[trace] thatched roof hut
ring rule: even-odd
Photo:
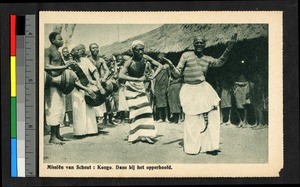
[[[127,53],[131,51],[130,48],[132,41],[137,40],[142,40],[145,44],[145,52],[149,55],[156,59],[158,53],[162,52],[166,53],[167,58],[171,60],[176,66],[182,54],[182,53],[189,50],[193,50],[193,38],[197,35],[203,35],[207,40],[206,49],[204,50],[204,54],[217,58],[221,56],[225,49],[227,42],[235,32],[238,34],[238,41],[235,45],[226,63],[221,68],[210,68],[206,77],[209,82],[215,87],[220,80],[226,80],[233,83],[237,77],[243,74],[251,80],[254,74],[258,73],[263,76],[263,81],[267,86],[268,82],[268,24],[166,24],[158,28],[147,33],[142,34],[121,42],[115,43],[101,48],[101,54],[112,54]]]
[[[183,52],[193,49],[193,38],[197,35],[203,35],[207,40],[206,49],[204,50],[204,54],[217,58],[221,56],[225,49],[227,42],[235,32],[238,34],[238,41],[234,46],[227,61],[222,67],[216,68],[210,68],[206,75],[206,79],[220,95],[221,86],[225,82],[229,87],[233,86],[236,79],[242,74],[250,81],[252,81],[256,84],[254,77],[258,74],[261,76],[260,82],[262,82],[265,95],[268,95],[268,64],[270,63],[268,60],[268,24],[166,24],[150,32],[134,37],[122,42],[102,47],[101,50],[101,54],[107,54],[122,53],[130,51],[130,47],[133,40],[142,40],[145,44],[145,52],[154,58],[156,58],[158,53],[162,52],[166,53],[166,55],[176,66]],[[239,123],[234,118],[234,111],[231,116],[232,118],[232,123]],[[248,120],[249,123],[253,123],[253,118],[249,117]]]
[[[237,32],[239,41],[247,40],[262,37],[266,38],[268,35],[268,26],[265,24],[166,24],[154,30],[134,37],[129,39],[122,42],[118,42],[101,48],[101,53],[104,54],[122,53],[129,50],[131,45],[132,41],[137,40],[142,40],[146,46],[145,50],[152,53],[163,52],[167,53],[172,52],[179,52],[188,50],[193,48],[193,40],[194,36],[199,35],[204,36],[207,40],[207,47],[214,46],[220,44],[225,44],[229,40],[233,33]]]

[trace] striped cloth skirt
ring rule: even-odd
[[[143,82],[138,82],[128,81],[127,80],[126,85],[125,95],[129,109],[129,113],[130,125],[128,141],[131,142],[137,140],[141,137],[148,137],[152,138],[156,136],[157,130],[155,127],[153,118],[152,113],[152,109],[150,105],[150,103],[147,97],[145,88]]]

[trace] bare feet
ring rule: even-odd
[[[250,124],[244,123],[242,127],[243,128],[250,128],[252,126],[248,125]]]
[[[61,141],[72,141],[69,139],[64,137],[59,135],[58,137],[57,135],[57,139],[59,139]]]
[[[160,119],[156,122],[161,123],[164,121],[161,119]]]
[[[142,136],[141,141],[146,142],[150,144],[154,144],[155,143],[151,138],[147,137],[143,137]]]
[[[261,124],[259,124],[251,129],[256,130],[258,130],[263,128],[263,125]]]
[[[205,153],[213,156],[217,156],[220,151],[215,150],[213,151],[208,151]]]
[[[239,128],[243,127],[243,123],[241,122],[242,123],[238,123],[240,124],[236,127]]]
[[[227,122],[225,125],[228,127],[232,127],[234,125],[230,123],[232,122]]]
[[[61,141],[57,138],[51,138],[49,141],[50,144],[62,145],[66,144],[65,143]]]

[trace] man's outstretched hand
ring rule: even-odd
[[[228,46],[229,50],[231,50],[233,46],[237,41],[237,33],[233,34],[229,42],[228,41]]]

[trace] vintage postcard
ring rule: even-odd
[[[149,12],[58,12],[44,11],[39,13],[39,175],[43,177],[111,177],[117,178],[138,177],[157,178],[181,177],[278,177],[283,166],[283,89],[282,70],[283,64],[282,11],[225,11]]]

